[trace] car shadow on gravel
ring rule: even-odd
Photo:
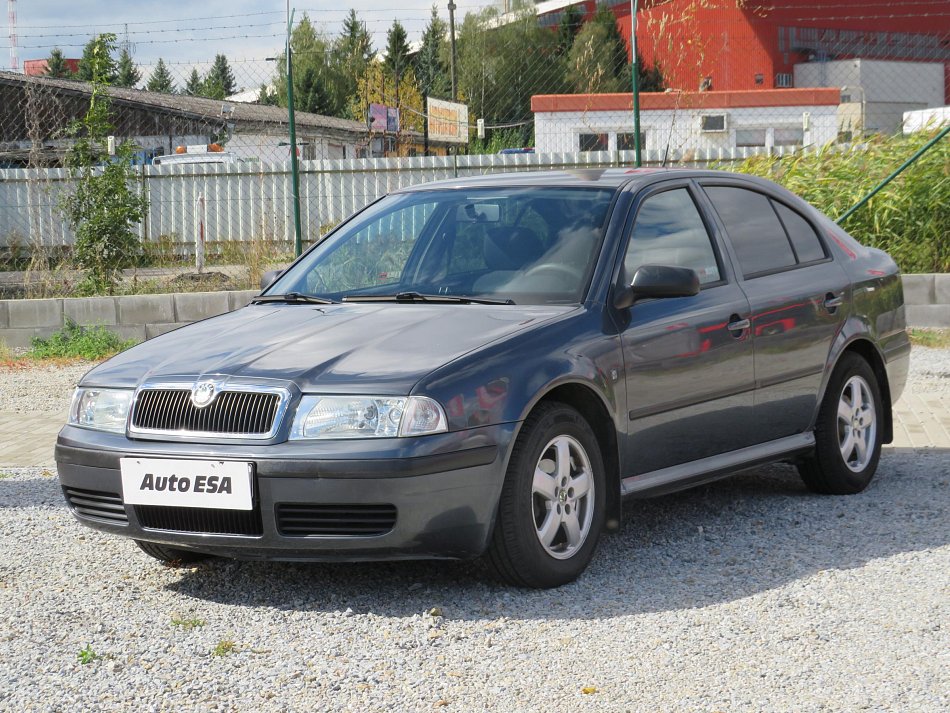
[[[776,464],[706,486],[657,499],[624,502],[624,524],[619,532],[603,538],[591,566],[578,581],[556,590],[537,591],[514,589],[488,580],[476,562],[416,562],[297,564],[241,562],[215,559],[186,570],[167,588],[181,595],[236,606],[262,606],[288,610],[406,617],[439,607],[447,618],[588,619],[701,607],[740,599],[823,571],[860,567],[876,559],[950,544],[950,450],[888,449],[883,456],[878,476],[866,492],[855,496],[817,496],[806,491],[793,467]]]

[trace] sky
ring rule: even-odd
[[[94,33],[114,32],[121,46],[127,39],[135,61],[147,76],[160,56],[167,63],[176,79],[187,76],[193,66],[204,72],[219,52],[228,57],[239,85],[255,88],[274,66],[264,60],[281,52],[286,24],[286,0],[206,0],[188,3],[153,0],[122,2],[115,0],[19,0],[17,4],[19,61],[47,58],[52,47],[59,46],[67,57],[80,57],[83,46]],[[372,34],[377,51],[385,45],[385,36],[394,19],[399,19],[408,31],[410,42],[419,39],[430,14],[433,0],[395,0],[385,3],[362,0],[345,0],[341,2],[319,2],[315,0],[292,0],[296,21],[304,12],[330,36],[336,36],[350,7],[356,10]],[[458,23],[466,13],[491,4],[493,0],[456,0]],[[0,68],[10,67],[8,27],[4,21],[0,44]],[[446,21],[448,0],[437,0],[438,11]]]

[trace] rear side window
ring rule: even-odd
[[[820,241],[814,229],[800,214],[780,203],[773,201],[773,205],[781,220],[787,232],[799,262],[806,263],[825,259],[825,253]]]
[[[696,206],[687,189],[679,188],[660,193],[646,198],[639,209],[624,263],[627,282],[641,265],[651,264],[691,268],[696,271],[702,285],[720,281],[720,271],[708,232]]]
[[[785,232],[768,197],[753,191],[735,187],[707,186],[705,190],[723,222],[730,237],[744,276],[792,267],[798,263]]]

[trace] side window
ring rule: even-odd
[[[762,194],[749,190],[734,187],[708,186],[705,190],[725,226],[745,277],[763,272],[795,266],[797,262],[784,229],[771,205],[769,198]]]
[[[800,214],[780,203],[773,201],[773,205],[781,220],[789,236],[799,262],[806,263],[824,259],[826,256],[820,240],[812,227]]]
[[[652,264],[691,268],[697,272],[701,285],[720,281],[720,271],[710,237],[694,202],[687,189],[678,188],[648,197],[640,206],[625,258],[625,279],[630,280],[641,265]]]

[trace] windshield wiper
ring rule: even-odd
[[[291,292],[283,294],[269,295],[255,297],[251,301],[252,304],[259,304],[273,302],[279,302],[295,304],[297,303],[316,304],[338,304],[334,300],[295,292]]]
[[[467,296],[439,294],[425,294],[414,291],[406,291],[388,295],[351,295],[343,297],[343,302],[418,302],[497,305],[514,305],[514,301],[510,299],[497,299]]]

